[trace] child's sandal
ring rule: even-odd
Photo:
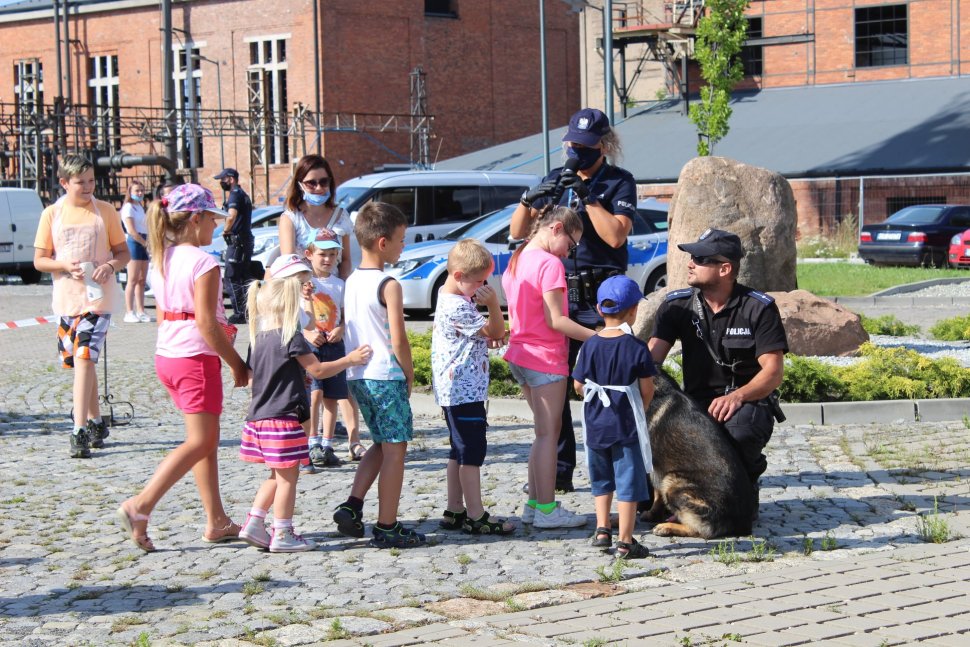
[[[462,529],[465,534],[486,534],[507,535],[515,531],[515,526],[508,522],[500,519],[495,521],[489,521],[489,512],[483,512],[482,516],[478,519],[472,519],[466,515]]]
[[[349,456],[350,460],[355,462],[361,460],[366,452],[366,448],[359,442],[355,442],[349,446]]]
[[[610,548],[612,545],[612,532],[610,528],[601,527],[597,527],[591,539],[591,544],[593,547],[604,548]]]
[[[459,512],[453,512],[445,508],[442,518],[439,522],[439,527],[446,530],[459,530],[463,529],[464,524],[467,519],[467,511],[463,510]]]
[[[149,516],[130,511],[126,508],[127,500],[116,510],[116,515],[121,526],[129,535],[136,546],[145,552],[154,552],[156,549],[151,539],[147,534],[147,523],[149,520]],[[146,532],[142,535],[134,535],[134,522],[146,522]]]
[[[649,552],[647,548],[641,544],[634,538],[630,543],[618,541],[616,543],[616,557],[624,559],[642,559],[649,556]]]

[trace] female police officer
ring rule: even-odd
[[[631,173],[608,162],[606,158],[615,159],[621,154],[619,141],[605,114],[598,109],[584,108],[573,115],[563,139],[567,160],[564,167],[553,170],[540,184],[524,193],[520,204],[512,215],[510,233],[513,238],[525,238],[530,235],[533,223],[541,208],[551,203],[568,206],[579,213],[584,225],[583,234],[572,258],[565,260],[569,299],[570,318],[591,329],[603,324],[595,308],[597,287],[607,277],[626,272],[628,260],[626,241],[632,228],[636,205],[636,186]],[[568,400],[564,408],[559,443],[556,490],[573,491],[572,476],[576,461],[575,439]],[[570,341],[569,365],[572,369],[581,343]]]

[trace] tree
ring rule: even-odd
[[[706,156],[711,154],[715,144],[728,134],[728,122],[733,112],[729,104],[731,90],[743,77],[743,67],[740,55],[747,33],[747,20],[743,17],[750,0],[706,0],[707,13],[698,23],[695,47],[695,57],[700,66],[701,75],[705,83],[700,92],[701,101],[692,105],[690,111],[690,119],[696,125],[698,133],[697,155]]]

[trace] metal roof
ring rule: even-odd
[[[970,77],[942,78],[769,89],[734,93],[729,134],[715,146],[714,154],[780,172],[787,177],[805,177],[970,171]],[[684,164],[696,156],[697,132],[676,101],[664,101],[632,115],[616,125],[624,151],[619,164],[630,171],[639,183],[674,182]],[[542,138],[538,134],[437,163],[436,169],[506,170],[542,174]],[[560,141],[565,129],[550,130],[551,167],[560,166]]]

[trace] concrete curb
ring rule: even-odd
[[[781,403],[787,420],[778,426],[856,424],[960,421],[970,416],[970,398],[951,399],[894,400],[886,401],[807,403]],[[533,421],[532,412],[524,400],[505,398],[494,398],[489,400],[488,411],[490,417],[511,418],[526,421]],[[441,417],[441,409],[435,402],[432,394],[414,393],[410,400],[413,413],[420,416]],[[570,404],[573,420],[577,426],[582,411],[581,402],[571,400]]]

